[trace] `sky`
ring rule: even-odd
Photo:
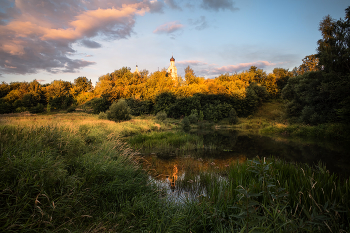
[[[189,65],[198,77],[213,78],[225,73],[232,73],[247,70],[254,65],[269,73],[277,67],[291,70],[302,63],[303,57],[316,53],[317,41],[322,38],[318,28],[321,20],[328,15],[335,19],[345,18],[345,10],[350,4],[350,0],[196,0],[24,0],[0,0],[0,82],[32,81],[36,79],[42,83],[50,83],[54,80],[63,80],[72,82],[79,77],[87,77],[95,84],[101,76],[123,67],[130,67],[133,73],[137,65],[139,70],[147,70],[151,73],[168,67],[173,55],[179,76],[184,77],[184,69]]]

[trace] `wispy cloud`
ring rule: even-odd
[[[244,63],[240,63],[236,65],[230,65],[218,67],[215,65],[211,65],[211,67],[204,68],[204,69],[200,71],[205,74],[212,75],[217,75],[227,73],[239,72],[244,70],[248,70],[251,66],[255,66],[259,68],[265,68],[269,66],[274,66],[277,64],[266,61],[255,61],[257,62]]]
[[[233,6],[236,4],[231,0],[202,0],[201,6],[203,9],[216,11],[223,10],[223,11],[226,10],[235,11],[240,9]]]
[[[81,44],[88,48],[100,48],[101,46],[101,44],[91,40],[89,40],[85,39],[81,41]]]
[[[190,19],[188,20],[190,25],[196,26],[195,27],[195,29],[198,30],[202,30],[209,27],[205,16],[200,16],[200,18],[196,20],[192,19]]]
[[[178,61],[177,64],[179,64],[181,66],[185,65],[185,66],[189,65],[196,66],[207,65],[207,63],[201,61],[195,60],[186,60],[184,61]]]
[[[172,21],[174,22],[169,22],[159,26],[152,32],[155,33],[162,33],[169,34],[179,30],[185,26],[183,25],[177,21]]]
[[[168,5],[171,7],[170,8],[177,10],[182,10],[182,8],[177,4],[176,4],[174,0],[167,0],[163,1]]]

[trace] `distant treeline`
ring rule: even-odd
[[[95,88],[87,77],[79,77],[72,83],[60,80],[56,80],[49,84],[41,84],[35,80],[29,83],[25,82],[4,83],[0,84],[0,113],[5,113],[29,111],[33,113],[63,109],[67,109],[84,104],[85,108],[90,106],[95,114],[105,110],[115,101],[122,98],[126,99],[134,115],[157,113],[164,110],[168,115],[176,118],[189,115],[192,108],[204,112],[205,119],[218,120],[226,117],[231,108],[235,108],[239,116],[246,116],[252,114],[261,103],[269,98],[275,98],[279,96],[282,89],[293,74],[286,69],[275,68],[272,74],[267,74],[262,69],[252,66],[249,70],[238,74],[224,74],[211,80],[196,76],[190,67],[186,68],[185,78],[179,77],[174,81],[165,70],[155,72],[149,75],[146,70],[134,74],[126,67],[100,77]]]

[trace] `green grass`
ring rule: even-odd
[[[349,126],[343,124],[335,123],[331,123],[327,124],[323,124],[315,126],[295,124],[291,125],[283,126],[279,125],[271,126],[261,129],[260,132],[262,134],[269,135],[273,135],[293,137],[308,138],[314,139],[318,139],[341,140],[348,141],[350,137],[350,130]]]
[[[349,179],[340,179],[335,175],[329,174],[323,165],[314,168],[301,164],[291,164],[276,160],[266,163],[262,160],[252,162],[234,163],[224,169],[217,169],[214,165],[206,170],[197,167],[198,172],[189,172],[176,184],[185,191],[196,190],[198,195],[204,190],[207,195],[180,202],[171,202],[166,198],[165,193],[149,180],[149,174],[136,162],[140,160],[128,145],[120,141],[120,137],[143,134],[136,142],[150,141],[149,145],[155,145],[165,137],[174,146],[199,143],[196,137],[181,133],[170,135],[166,132],[158,132],[170,127],[152,120],[137,118],[127,122],[119,123],[98,119],[92,115],[71,113],[67,114],[0,117],[0,232],[202,232],[251,232],[255,229],[265,232],[330,232],[329,228],[334,232],[349,231]],[[193,163],[187,163],[183,166],[191,167]]]
[[[204,149],[215,149],[215,145],[204,145],[203,140],[200,136],[188,133],[181,131],[167,131],[159,132],[153,131],[155,132],[144,133],[133,136],[128,138],[127,142],[134,148],[142,151],[147,153],[154,152],[164,152],[162,153],[169,152],[182,152],[191,150]]]

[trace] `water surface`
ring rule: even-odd
[[[156,151],[148,153],[144,155],[145,164],[151,169],[151,179],[155,181],[160,186],[166,189],[167,193],[178,198],[184,198],[205,195],[205,191],[198,187],[192,187],[191,190],[184,190],[178,185],[179,181],[192,182],[197,185],[199,181],[193,180],[194,174],[208,170],[215,170],[219,171],[233,163],[240,163],[257,156],[268,158],[272,156],[290,162],[307,163],[311,165],[317,165],[319,161],[325,164],[328,170],[341,176],[348,177],[350,174],[350,147],[349,143],[321,141],[290,140],[286,138],[278,138],[245,133],[240,131],[226,130],[212,130],[210,131],[194,131],[190,133],[202,136],[205,145],[215,145],[215,150],[202,149],[183,152],[181,156],[174,156],[175,153],[171,152],[163,154]],[[191,173],[192,179],[185,180],[187,173]]]

